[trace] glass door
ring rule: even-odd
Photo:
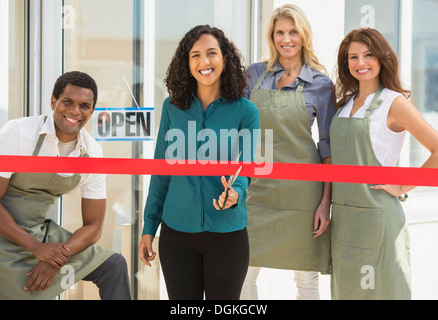
[[[28,60],[27,49],[27,40],[29,36],[26,26],[29,22],[29,6],[22,0],[5,0],[0,2],[0,44],[1,48],[0,53],[0,128],[9,120],[21,117],[25,114],[25,109],[26,93],[25,95],[26,69]]]
[[[244,56],[250,56],[250,38],[251,34],[250,19],[253,1],[247,0],[182,0],[163,0],[157,1],[145,0],[63,0],[63,50],[64,72],[77,70],[88,73],[96,80],[99,90],[99,97],[96,107],[102,114],[102,119],[108,119],[114,115],[110,110],[135,110],[143,107],[150,117],[146,119],[150,133],[149,138],[139,139],[129,139],[118,137],[111,139],[99,139],[105,157],[118,158],[153,158],[154,138],[160,120],[162,103],[168,94],[163,82],[166,71],[175,50],[184,33],[197,24],[207,24],[222,27],[229,37],[237,43]],[[135,299],[156,299],[165,298],[164,282],[160,280],[159,258],[153,268],[147,268],[138,260],[137,247],[142,227],[142,217],[150,176],[107,175],[107,208],[104,229],[99,245],[123,254],[129,265],[132,292]],[[63,197],[62,225],[70,230],[74,230],[81,225],[80,206],[80,194]],[[98,292],[94,285],[85,282],[81,282],[63,294],[62,299],[99,299]],[[95,124],[90,121],[85,128],[91,133]]]
[[[143,41],[139,22],[141,18],[141,3],[137,1],[97,0],[90,1],[82,0],[66,0],[63,7],[64,59],[64,72],[78,70],[87,73],[96,80],[99,90],[99,96],[96,108],[105,110],[133,108],[142,103],[140,91],[143,83],[139,76],[143,63],[138,48]],[[107,207],[103,234],[98,244],[104,247],[121,253],[127,260],[131,276],[135,274],[136,246],[138,231],[139,204],[138,196],[143,190],[139,189],[139,178],[128,175],[107,175]],[[105,157],[116,158],[127,158],[142,157],[141,151],[137,151],[139,142],[134,141],[100,140]],[[62,225],[70,230],[75,230],[81,223],[79,193],[63,198]],[[96,287],[92,283],[81,282],[63,295],[63,299],[99,299]],[[88,121],[86,129],[92,134],[94,122]],[[132,276],[132,291],[136,293],[136,282]]]

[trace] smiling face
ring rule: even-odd
[[[348,52],[348,67],[351,75],[359,81],[365,82],[372,81],[379,81],[379,76],[381,65],[377,57],[374,56],[367,45],[361,42],[351,42]]]
[[[217,40],[212,34],[203,34],[194,44],[189,53],[189,62],[190,72],[197,82],[198,90],[202,90],[207,87],[215,89],[219,94],[221,83],[221,77],[224,67],[224,58]]]
[[[301,58],[301,54],[303,46],[303,40],[302,36],[298,32],[296,26],[292,18],[279,18],[275,23],[273,35],[273,40],[276,48],[280,56],[280,60],[288,60],[296,58]]]
[[[90,118],[94,110],[94,95],[93,90],[89,89],[67,84],[63,91],[59,96],[57,100],[53,95],[51,101],[51,106],[54,113],[54,118],[56,134],[59,140],[63,142],[69,142],[75,140],[80,130]]]

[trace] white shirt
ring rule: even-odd
[[[380,99],[384,102],[376,109],[375,109],[370,118],[371,119],[370,128],[370,137],[374,153],[382,166],[395,166],[401,151],[407,131],[395,132],[389,129],[387,125],[387,118],[391,105],[396,98],[401,95],[400,93],[384,88],[381,94]],[[363,106],[352,116],[355,118],[364,118],[366,110],[371,104],[375,94],[371,94],[366,99]],[[350,116],[354,101],[354,96],[346,104],[339,114],[339,117],[348,117]]]
[[[40,134],[47,134],[40,150],[39,156],[62,156],[59,150],[59,144],[60,142],[56,136],[53,114],[53,112],[47,116],[46,122],[44,122],[44,116],[27,117],[8,121],[0,131],[0,155],[19,155],[32,156],[39,138]],[[80,182],[78,186],[81,190],[82,197],[89,199],[106,199],[106,175],[100,174],[80,174],[81,178]],[[79,157],[82,150],[82,154],[86,153],[91,157],[103,157],[102,148],[86,130],[82,129],[78,135],[76,145],[68,157]],[[0,173],[0,177],[10,179],[13,173]],[[65,176],[70,176],[74,174],[59,174]]]

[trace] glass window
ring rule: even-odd
[[[25,6],[24,1],[18,1],[10,0],[0,2],[0,40],[1,44],[0,57],[0,127],[4,125],[9,119],[14,119],[23,116],[25,93],[24,95],[25,39]]]
[[[399,52],[399,29],[400,7],[399,0],[389,0],[385,1],[373,0],[350,0],[345,2],[345,35],[352,30],[362,27],[369,27],[378,29],[385,37],[388,40],[395,52]]]
[[[133,62],[134,39],[133,18],[134,9],[132,0],[122,2],[115,0],[66,0],[64,7],[64,33],[65,45],[64,52],[64,72],[75,70],[86,72],[97,81],[99,92],[99,97],[96,108],[118,107],[123,108],[135,106],[129,90],[132,86],[134,69],[138,67]],[[106,248],[122,253],[131,267],[132,248],[131,236],[136,230],[132,230],[132,214],[134,206],[132,200],[134,193],[132,177],[127,175],[107,175],[107,201],[104,231],[98,244]],[[63,197],[63,226],[70,230],[74,230],[81,226],[80,205],[80,197],[79,193]],[[120,141],[114,142],[101,142],[105,157],[133,158],[133,143]],[[65,299],[98,299],[99,295],[95,286],[87,282],[81,282],[62,296]],[[92,121],[88,121],[86,129],[91,133]]]
[[[412,4],[412,53],[411,82],[412,94],[415,106],[422,114],[428,123],[438,130],[438,24],[436,16],[438,9],[438,0],[414,0]],[[436,231],[437,214],[436,201],[438,194],[437,188],[427,187],[419,187],[414,190],[414,196],[406,202],[412,212],[412,220],[418,223],[417,233],[427,247],[427,251],[422,251],[423,245],[417,244],[417,248],[413,248],[413,270],[421,270],[421,273],[413,274],[413,290],[416,294],[417,299],[437,299],[435,287],[438,281],[438,277],[433,276],[437,261],[429,258],[435,256],[438,249],[432,235],[428,238],[427,234],[434,235]],[[420,166],[430,157],[430,152],[418,142],[415,138],[411,137],[410,142],[409,155],[410,165],[416,167]],[[416,243],[412,241],[414,247]]]
[[[9,28],[9,21],[8,17],[9,13],[9,3],[6,1],[2,1],[0,4],[0,40],[2,43],[1,45],[3,49],[0,52],[0,127],[4,125],[7,120],[8,112],[8,92],[9,84],[8,86],[9,64],[9,36],[8,32]]]
[[[153,120],[155,134],[158,129],[161,113],[162,103],[168,94],[163,81],[169,64],[177,46],[183,35],[191,28],[199,24],[208,24],[222,28],[230,38],[236,42],[244,55],[249,55],[249,31],[250,0],[170,0],[150,1],[136,0],[119,2],[119,0],[65,0],[63,14],[65,71],[78,70],[88,73],[96,80],[99,88],[99,98],[96,108],[126,108],[139,106],[154,108]],[[142,216],[149,180],[149,176],[107,175],[107,208],[104,229],[99,245],[122,253],[128,262],[134,299],[159,299],[165,295],[164,283],[160,278],[159,260],[154,263],[154,267],[146,269],[143,263],[138,259],[137,247],[142,227]],[[154,141],[135,142],[129,141],[100,141],[103,148],[105,157],[124,158],[153,158]],[[79,193],[63,197],[63,226],[73,231],[81,225]],[[98,293],[94,285],[81,282],[63,294],[63,299],[98,299]],[[86,129],[91,133],[93,124],[89,121]]]
[[[437,35],[438,31],[438,22],[435,15],[438,9],[438,1],[431,1],[419,0],[413,2],[412,51],[412,84],[415,95],[414,97],[416,106],[431,120],[436,129],[438,126],[438,121],[436,118],[438,111],[438,39]]]
[[[412,2],[412,17],[413,21],[412,26],[412,92],[415,105],[431,125],[438,129],[438,104],[437,100],[438,96],[438,22],[434,14],[438,8],[438,1],[433,1],[420,0]],[[429,156],[429,152],[414,139],[411,139],[410,161],[413,166],[420,166]]]
[[[191,28],[197,25],[206,24],[220,28],[224,31],[227,37],[235,42],[247,63],[249,64],[250,50],[250,32],[249,28],[250,24],[250,1],[246,0],[164,0],[155,2],[155,53],[157,57],[155,65],[155,105],[158,109],[155,118],[156,130],[159,123],[161,105],[168,94],[163,81],[168,67],[179,42],[185,33]]]

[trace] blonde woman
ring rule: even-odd
[[[267,29],[267,37],[270,53],[268,61],[253,64],[248,69],[248,86],[247,97],[258,107],[260,114],[260,128],[264,131],[269,129],[273,130],[273,138],[272,149],[274,162],[297,163],[330,163],[330,151],[329,132],[330,122],[336,111],[333,96],[333,85],[313,51],[311,28],[306,16],[298,6],[287,4],[276,9],[273,13]],[[250,240],[251,266],[295,270],[295,280],[297,284],[297,299],[319,299],[319,273],[330,273],[330,241],[328,229],[330,218],[331,183],[260,179],[254,179],[248,191],[248,229]],[[259,268],[250,268],[245,286],[246,290],[257,277]],[[315,144],[310,130],[316,118],[320,140]],[[246,292],[242,298],[256,299],[256,295]],[[271,150],[261,150],[263,154]],[[260,144],[265,147],[265,141]]]

